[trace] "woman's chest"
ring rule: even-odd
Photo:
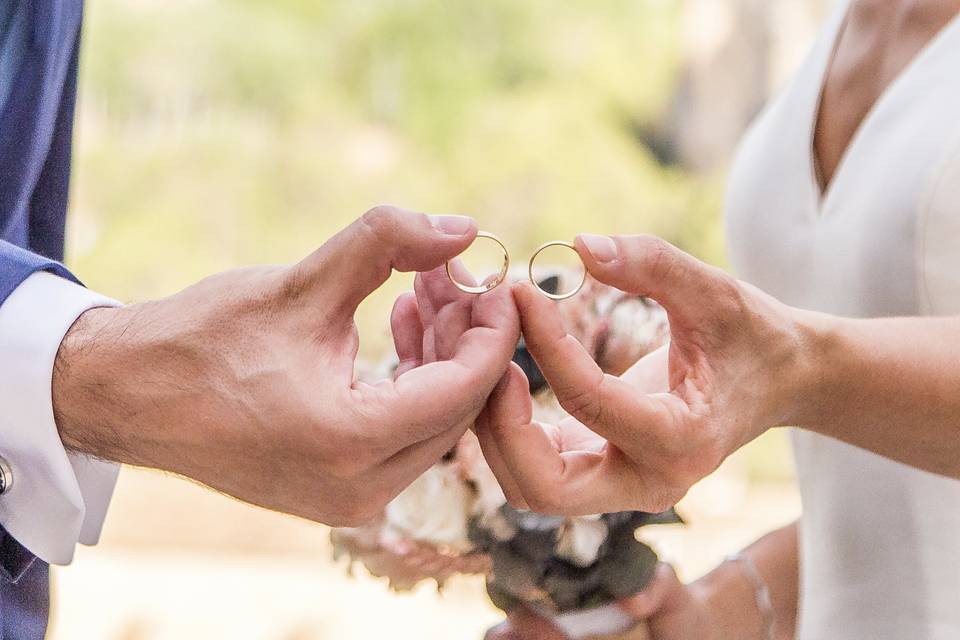
[[[951,195],[944,187],[943,176],[954,174],[960,137],[956,116],[960,111],[960,26],[953,24],[914,61],[877,102],[852,137],[822,197],[813,158],[816,119],[823,77],[832,49],[831,29],[839,28],[837,23],[829,25],[793,81],[760,117],[743,141],[731,174],[725,214],[731,259],[737,274],[793,305],[849,316],[876,316],[920,313],[923,309],[923,290],[931,237],[935,253],[956,252],[955,271],[960,276],[960,229],[951,220],[960,216],[960,192]],[[960,281],[956,291],[960,306]]]
[[[908,0],[892,0],[881,5],[870,6],[854,3],[847,6],[843,23],[835,39],[822,82],[821,97],[813,140],[814,155],[821,192],[827,190],[831,179],[862,124],[869,120],[872,110],[882,102],[886,94],[897,91],[900,79],[931,42],[955,20],[960,8],[960,0],[940,0],[936,3],[917,5]]]

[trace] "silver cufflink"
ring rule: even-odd
[[[0,495],[6,494],[12,487],[14,478],[12,470],[6,459],[0,457]]]

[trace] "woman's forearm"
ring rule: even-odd
[[[726,561],[692,585],[711,613],[711,623],[717,626],[713,637],[733,640],[762,640],[766,638],[765,622],[757,601],[757,589],[739,561]],[[793,639],[795,632],[798,604],[798,524],[794,523],[766,535],[742,552],[752,563],[769,590],[778,640]]]
[[[806,320],[812,335],[807,362],[812,373],[809,385],[799,389],[797,424],[806,429],[828,435],[922,469],[960,479],[960,317],[930,318],[848,319],[809,313]]]
[[[716,268],[708,266],[654,236],[578,236],[575,247],[591,275],[602,283],[658,301],[667,311],[670,327],[670,345],[641,359],[621,377],[605,374],[582,345],[565,332],[559,311],[529,283],[513,286],[525,342],[570,420],[547,426],[532,421],[528,382],[520,370],[512,367],[489,399],[485,439],[486,451],[513,500],[543,513],[583,514],[634,509],[659,512],[678,502],[694,483],[716,470],[725,458],[772,427],[798,425],[926,470],[960,478],[960,318],[848,320],[793,308]]]

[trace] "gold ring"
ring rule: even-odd
[[[482,231],[478,231],[475,238],[487,238],[499,245],[503,253],[504,261],[499,273],[495,279],[491,281],[487,281],[477,286],[471,286],[465,285],[457,281],[453,275],[451,268],[452,260],[446,262],[446,272],[451,282],[460,290],[466,293],[473,294],[483,294],[493,289],[503,282],[508,272],[510,260],[507,249],[502,241],[496,236],[488,232]]]
[[[528,264],[528,272],[529,278],[533,285],[545,296],[553,300],[562,300],[570,298],[576,294],[584,285],[586,278],[586,268],[585,263],[579,283],[573,289],[568,292],[555,294],[542,289],[534,276],[534,263],[539,254],[547,248],[555,246],[561,246],[569,249],[575,253],[582,264],[582,259],[577,252],[573,243],[562,241],[551,241],[540,246],[533,254]]]

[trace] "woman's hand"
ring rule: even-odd
[[[602,636],[603,640],[721,640],[717,633],[721,626],[712,621],[713,614],[702,590],[696,585],[685,585],[679,581],[672,567],[666,564],[661,564],[654,580],[644,591],[619,603],[620,607],[638,621],[638,625],[625,633],[612,636]],[[525,609],[511,614],[506,622],[490,630],[484,640],[570,640],[554,623]]]
[[[603,283],[656,300],[668,311],[672,337],[670,345],[643,358],[620,378],[604,374],[578,342],[566,333],[556,306],[527,283],[513,286],[526,344],[570,418],[554,425],[531,422],[531,402],[524,373],[513,364],[495,390],[476,426],[485,454],[512,504],[548,514],[586,514],[634,509],[659,512],[675,504],[694,483],[714,470],[730,453],[773,426],[789,424],[810,377],[804,346],[809,337],[801,313],[652,236],[608,237],[583,235],[576,239],[576,248],[591,275]]]

